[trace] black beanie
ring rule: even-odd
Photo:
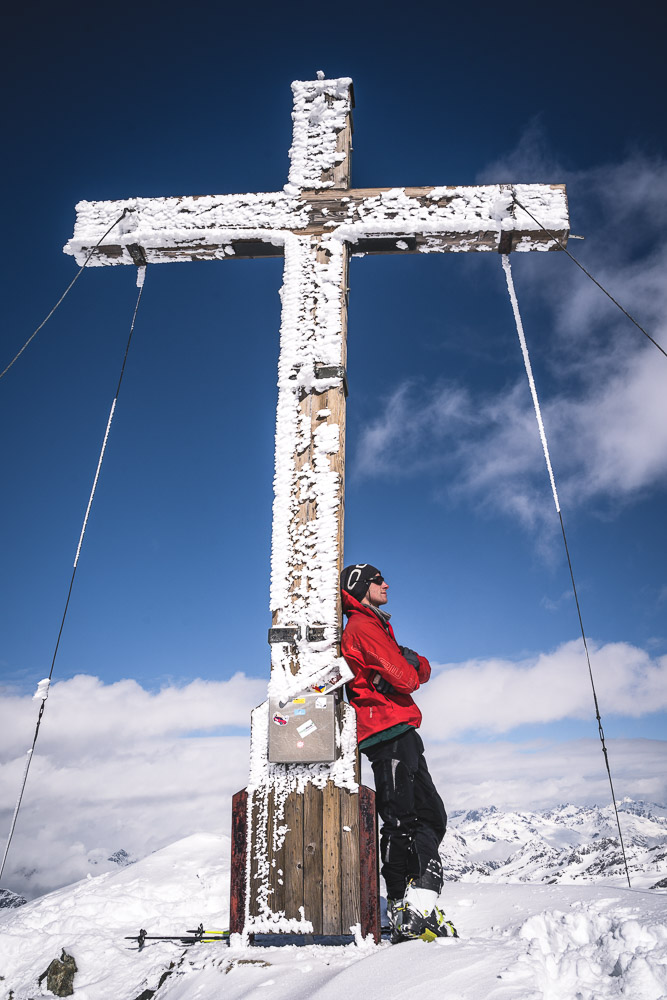
[[[347,592],[360,602],[366,595],[370,583],[373,578],[381,574],[379,570],[370,564],[357,564],[346,567],[341,574],[341,589]]]

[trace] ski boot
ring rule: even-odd
[[[427,928],[427,921],[431,916],[443,884],[442,868],[438,860],[434,859],[429,862],[424,874],[416,878],[412,878],[408,881],[403,899],[394,905],[393,910],[396,929],[403,939],[413,939],[422,937]],[[434,934],[427,940],[431,940],[438,935]]]
[[[403,899],[392,899],[387,897],[387,916],[390,932],[390,940],[391,944],[396,944],[407,939],[401,934],[400,927],[400,914],[403,904]]]
[[[458,933],[452,922],[446,918],[445,914],[436,904],[426,920],[424,930],[421,936],[423,940],[430,941],[434,940],[438,937],[458,937]]]

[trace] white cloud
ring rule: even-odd
[[[140,740],[186,734],[193,731],[210,731],[220,727],[247,727],[250,708],[264,700],[267,682],[237,673],[226,681],[208,681],[197,679],[183,686],[168,686],[156,692],[145,690],[135,680],[125,679],[108,685],[92,675],[78,675],[68,680],[56,682],[51,688],[39,737],[40,751],[49,754],[83,750],[90,756],[104,755],[110,742],[120,746]],[[3,731],[0,740],[0,762],[7,752],[13,752],[34,732],[38,703],[21,696],[4,696],[3,701]]]
[[[425,736],[426,756],[429,769],[449,811],[495,805],[499,808],[540,809],[563,803],[607,805],[611,800],[610,787],[598,740],[592,739],[553,743],[542,741],[520,744],[505,741],[471,744],[450,743],[430,744]],[[667,803],[667,740],[618,739],[611,742],[609,749],[616,796],[661,803]],[[362,777],[366,780],[370,777],[365,766]]]
[[[566,509],[587,503],[626,503],[649,489],[663,489],[667,482],[667,361],[575,266],[565,261],[551,268],[547,277],[541,254],[512,257],[519,303],[522,308],[559,494]],[[429,382],[408,379],[395,386],[384,405],[363,430],[352,468],[357,477],[408,477],[417,472],[447,473],[449,498],[475,502],[520,518],[526,525],[542,527],[550,512],[548,481],[526,379],[522,371],[512,384],[493,396],[451,381]],[[659,342],[667,346],[667,253],[662,236],[667,215],[667,164],[635,158],[624,163],[572,174],[549,167],[534,130],[513,156],[485,172],[493,177],[512,176],[528,180],[548,174],[567,180],[574,230],[589,229],[587,244],[571,244],[586,265]],[[508,307],[499,323],[513,324]]]
[[[506,733],[521,725],[591,717],[592,711],[592,695],[588,669],[582,641],[575,640],[561,644],[556,650],[519,662],[499,659],[471,660],[463,663],[435,666],[422,702],[424,718],[422,728],[428,740],[451,739],[477,730],[482,733]],[[667,656],[652,657],[643,650],[626,643],[610,643],[598,646],[589,639],[588,644],[601,714],[615,714],[634,718],[667,709]]]
[[[55,683],[51,688],[2,885],[35,894],[101,870],[89,862],[90,855],[102,861],[119,848],[142,855],[198,830],[228,831],[231,796],[247,783],[249,742],[247,735],[197,738],[182,735],[225,727],[247,729],[251,709],[266,697],[266,682],[237,674],[225,682],[197,681],[151,693],[129,679],[106,685],[96,677],[83,675]],[[29,697],[3,697],[0,728],[0,830],[8,831],[26,760],[25,755],[16,756],[30,745],[40,705]]]
[[[120,848],[141,856],[196,831],[229,832],[231,796],[248,783],[248,735],[218,735],[197,738],[183,734],[213,727],[247,725],[251,708],[264,699],[265,683],[237,675],[228,682],[198,681],[152,693],[129,681],[107,684],[86,675],[53,684],[2,886],[34,895],[105,869],[105,858]],[[523,723],[590,714],[590,689],[577,643],[568,643],[553,652],[519,664],[497,659],[439,666],[419,699],[424,711],[423,735],[431,769],[450,809],[479,805],[547,806],[563,801],[608,801],[599,745],[593,740],[555,744],[513,744],[508,741],[456,744],[452,738],[465,732],[501,733]],[[666,703],[667,658],[653,660],[641,649],[617,642],[593,651],[602,711],[637,715],[657,710]],[[21,750],[30,742],[39,706],[28,696],[3,701],[5,725],[0,725],[0,829],[8,830],[25,763]],[[612,752],[616,794],[665,801],[666,741],[614,740]]]

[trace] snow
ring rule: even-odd
[[[293,195],[278,192],[264,194],[145,198],[131,198],[120,201],[81,201],[76,205],[77,217],[73,236],[64,249],[83,264],[88,250],[95,245],[124,208],[128,212],[109,235],[108,243],[123,246],[123,254],[117,258],[93,257],[87,266],[134,263],[126,246],[136,244],[145,248],[147,260],[153,262],[170,261],[170,257],[160,252],[160,248],[176,247],[183,242],[204,246],[219,247],[218,256],[222,259],[229,255],[229,244],[235,239],[259,239],[282,246],[285,230],[307,226],[308,212],[305,204]]]
[[[301,631],[297,644],[299,675],[292,674],[293,649],[289,644],[273,643],[270,693],[283,700],[312,684],[343,674],[345,663],[335,654],[338,635],[338,515],[342,480],[331,459],[340,448],[340,430],[329,410],[312,431],[312,391],[319,392],[341,385],[341,376],[318,377],[318,366],[339,369],[345,357],[339,298],[344,266],[344,248],[338,241],[325,237],[319,254],[316,238],[286,235],[278,380],[270,602],[275,627],[297,626]],[[316,624],[324,629],[323,641],[308,641],[307,628]],[[296,457],[311,448],[311,454],[298,464]],[[309,506],[309,517],[300,517],[304,503]]]
[[[303,231],[330,215],[331,208],[307,200],[307,191],[332,189],[331,168],[343,161],[347,153],[337,149],[339,135],[346,126],[351,107],[351,80],[346,78],[293,82],[293,131],[288,182],[280,192],[151,198],[133,198],[117,201],[79,202],[73,237],[63,249],[83,265],[91,250],[105,236],[103,245],[121,249],[112,256],[93,254],[87,266],[100,266],[134,263],[127,246],[134,244],[141,246],[149,263],[201,258],[222,260],[234,254],[233,242],[259,240],[283,248],[288,234]],[[370,196],[340,197],[343,214],[326,222],[333,240],[353,244],[372,237],[397,236],[399,249],[408,249],[402,236],[420,237],[419,253],[496,249],[502,233],[510,231],[518,233],[514,251],[547,250],[555,245],[527,213],[531,212],[548,230],[566,233],[569,228],[567,201],[564,188],[545,184],[446,186],[420,189],[423,197],[415,196],[412,189],[398,187]],[[479,241],[480,234],[497,234],[497,241]],[[462,236],[454,245],[450,238],[453,233]]]
[[[63,249],[81,263],[125,207],[128,215],[115,226],[104,245],[121,246],[121,255],[112,257],[94,255],[87,266],[101,266],[134,263],[127,245],[140,244],[149,263],[169,262],[184,257],[183,247],[191,247],[195,260],[206,248],[206,258],[223,259],[233,253],[233,240],[260,240],[283,248],[288,233],[308,227],[313,209],[295,185],[287,185],[284,192],[173,198],[133,198],[122,201],[79,202],[73,237]],[[479,233],[520,232],[513,251],[548,250],[555,245],[516,203],[513,192],[550,231],[567,232],[569,226],[566,194],[561,187],[544,184],[518,185],[443,186],[430,189],[426,202],[403,188],[392,188],[371,196],[341,198],[345,214],[327,222],[332,239],[353,244],[369,238],[387,236],[421,238],[419,252],[494,251],[497,246],[479,242]],[[457,233],[461,238],[455,246],[438,238]],[[176,258],[168,251],[180,248],[181,256]]]
[[[342,727],[336,721],[336,744],[339,756],[332,764],[276,764],[268,760],[269,701],[253,710],[251,721],[250,773],[247,789],[248,845],[246,875],[246,912],[244,936],[253,933],[312,933],[312,925],[302,914],[299,922],[272,908],[269,855],[274,856],[282,849],[287,831],[284,821],[288,795],[293,792],[302,793],[308,783],[321,788],[329,781],[356,793],[358,789],[355,773],[357,739],[356,734],[356,717],[353,709],[347,704],[341,705]],[[269,808],[273,809],[273,841],[268,845]],[[259,915],[250,916],[249,910],[251,895],[255,898]]]
[[[560,515],[560,505],[544,426],[527,345],[513,280],[509,255],[503,254],[501,259],[514,316],[521,349],[538,426],[539,433],[551,486],[556,510]]]
[[[39,681],[37,689],[33,696],[33,700],[47,700],[51,681],[50,678],[46,678]]]
[[[145,927],[149,934],[179,934],[202,923],[206,929],[221,930],[227,926],[230,838],[200,832],[119,871],[94,876],[0,915],[0,966],[3,991],[19,1000],[48,995],[35,981],[63,947],[74,956],[79,970],[74,981],[74,1000],[132,1000],[147,988],[155,991],[162,976],[173,966],[156,995],[156,1000],[229,1000],[266,995],[278,1000],[331,1000],[358,995],[396,1000],[411,996],[435,1000],[661,1000],[667,993],[667,930],[664,892],[633,892],[621,886],[475,885],[447,882],[440,902],[461,933],[459,939],[374,945],[370,940],[336,946],[323,944],[250,946],[238,939],[186,947],[178,942],[147,942],[142,951],[125,938]]]
[[[613,805],[603,807],[566,805],[538,812],[500,812],[493,808],[451,814],[448,833],[441,848],[443,866],[448,878],[469,882],[504,882],[559,883],[607,881],[614,884],[624,877],[624,865],[619,845]],[[650,803],[624,801],[617,803],[633,888],[652,888],[666,875],[667,867],[667,810]]]
[[[296,81],[291,84],[294,98],[293,123],[293,141],[289,155],[291,163],[286,191],[291,192],[301,189],[321,189],[334,186],[332,180],[323,179],[324,172],[343,161],[346,154],[336,150],[337,136],[345,127],[351,108],[351,92],[352,80],[347,77],[332,80]]]

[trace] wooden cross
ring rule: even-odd
[[[378,883],[373,792],[360,786],[353,710],[331,692],[345,667],[340,658],[341,613],[338,583],[343,554],[344,466],[348,270],[350,254],[558,250],[555,240],[518,206],[519,201],[564,245],[570,232],[564,185],[536,184],[350,189],[353,91],[351,79],[294,82],[293,139],[288,183],[280,192],[79,203],[74,235],[64,249],[81,263],[116,218],[126,213],[93,254],[88,266],[284,256],[272,543],[270,700],[253,712],[250,784],[234,798],[231,921],[232,931],[346,934],[355,926],[379,939]],[[290,748],[287,757],[268,753],[270,730]],[[330,749],[312,750],[325,727],[330,718]]]

